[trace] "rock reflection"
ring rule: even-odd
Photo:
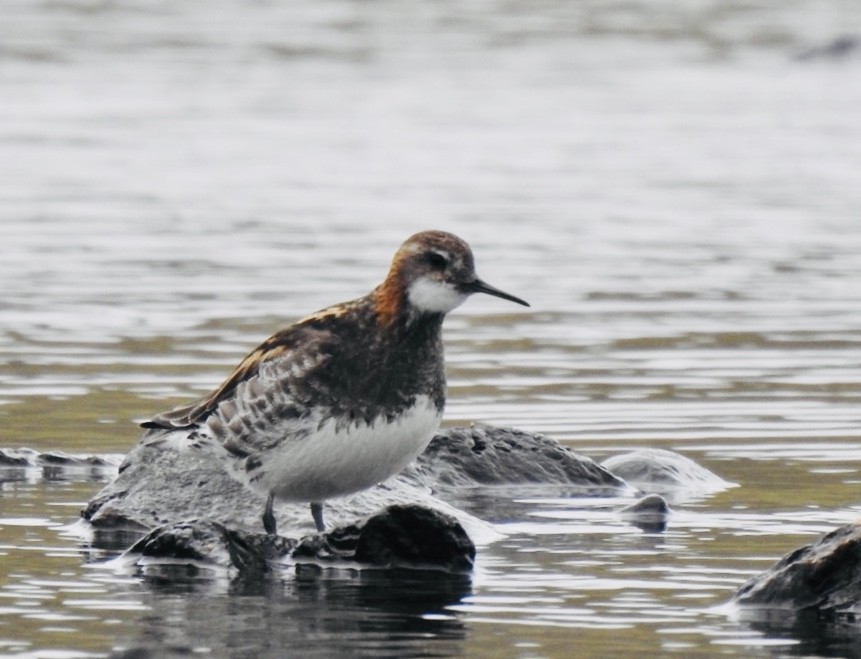
[[[781,651],[784,656],[850,657],[861,657],[861,623],[856,614],[827,615],[811,611],[799,613],[775,610],[765,611],[748,611],[741,613],[740,618],[752,628],[769,638],[784,638],[796,641],[792,645],[782,646]]]
[[[152,574],[144,577],[150,610],[136,638],[124,639],[116,648],[112,657],[166,656],[206,651],[216,656],[360,656],[364,654],[376,656],[461,656],[466,630],[460,615],[447,609],[472,593],[470,577],[430,571],[326,569],[304,565],[284,580],[235,580],[226,585],[218,579],[177,579],[175,574]]]

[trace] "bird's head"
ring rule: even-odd
[[[523,300],[500,290],[482,281],[476,273],[472,251],[467,243],[455,235],[440,231],[426,231],[413,235],[403,243],[394,256],[389,273],[382,289],[399,290],[399,304],[406,304],[414,314],[446,314],[458,306],[474,293],[484,293],[526,306],[530,305]]]

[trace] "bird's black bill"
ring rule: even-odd
[[[527,307],[531,306],[526,301],[500,290],[478,279],[465,285],[463,288],[466,292],[473,293],[484,293],[510,301]]]

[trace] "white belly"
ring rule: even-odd
[[[272,492],[277,498],[287,501],[315,502],[360,491],[387,479],[404,469],[427,445],[439,427],[442,415],[428,397],[417,398],[416,405],[392,422],[380,417],[373,425],[361,424],[339,429],[335,420],[325,420],[313,434],[302,438],[287,439],[277,446],[258,455],[262,460],[259,478],[248,484],[263,492]]]

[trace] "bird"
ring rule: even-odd
[[[156,415],[140,424],[144,429],[140,442],[147,445],[169,445],[182,450],[207,450],[219,458],[230,475],[266,498],[262,519],[264,530],[274,536],[278,528],[273,511],[274,501],[309,503],[316,531],[325,532],[323,501],[365,490],[400,472],[424,450],[440,426],[446,398],[442,326],[444,317],[473,294],[482,293],[529,307],[527,302],[481,281],[476,272],[472,250],[464,240],[448,232],[429,230],[411,236],[396,250],[385,279],[365,296],[322,309],[283,328],[250,352],[218,387],[197,402]]]

